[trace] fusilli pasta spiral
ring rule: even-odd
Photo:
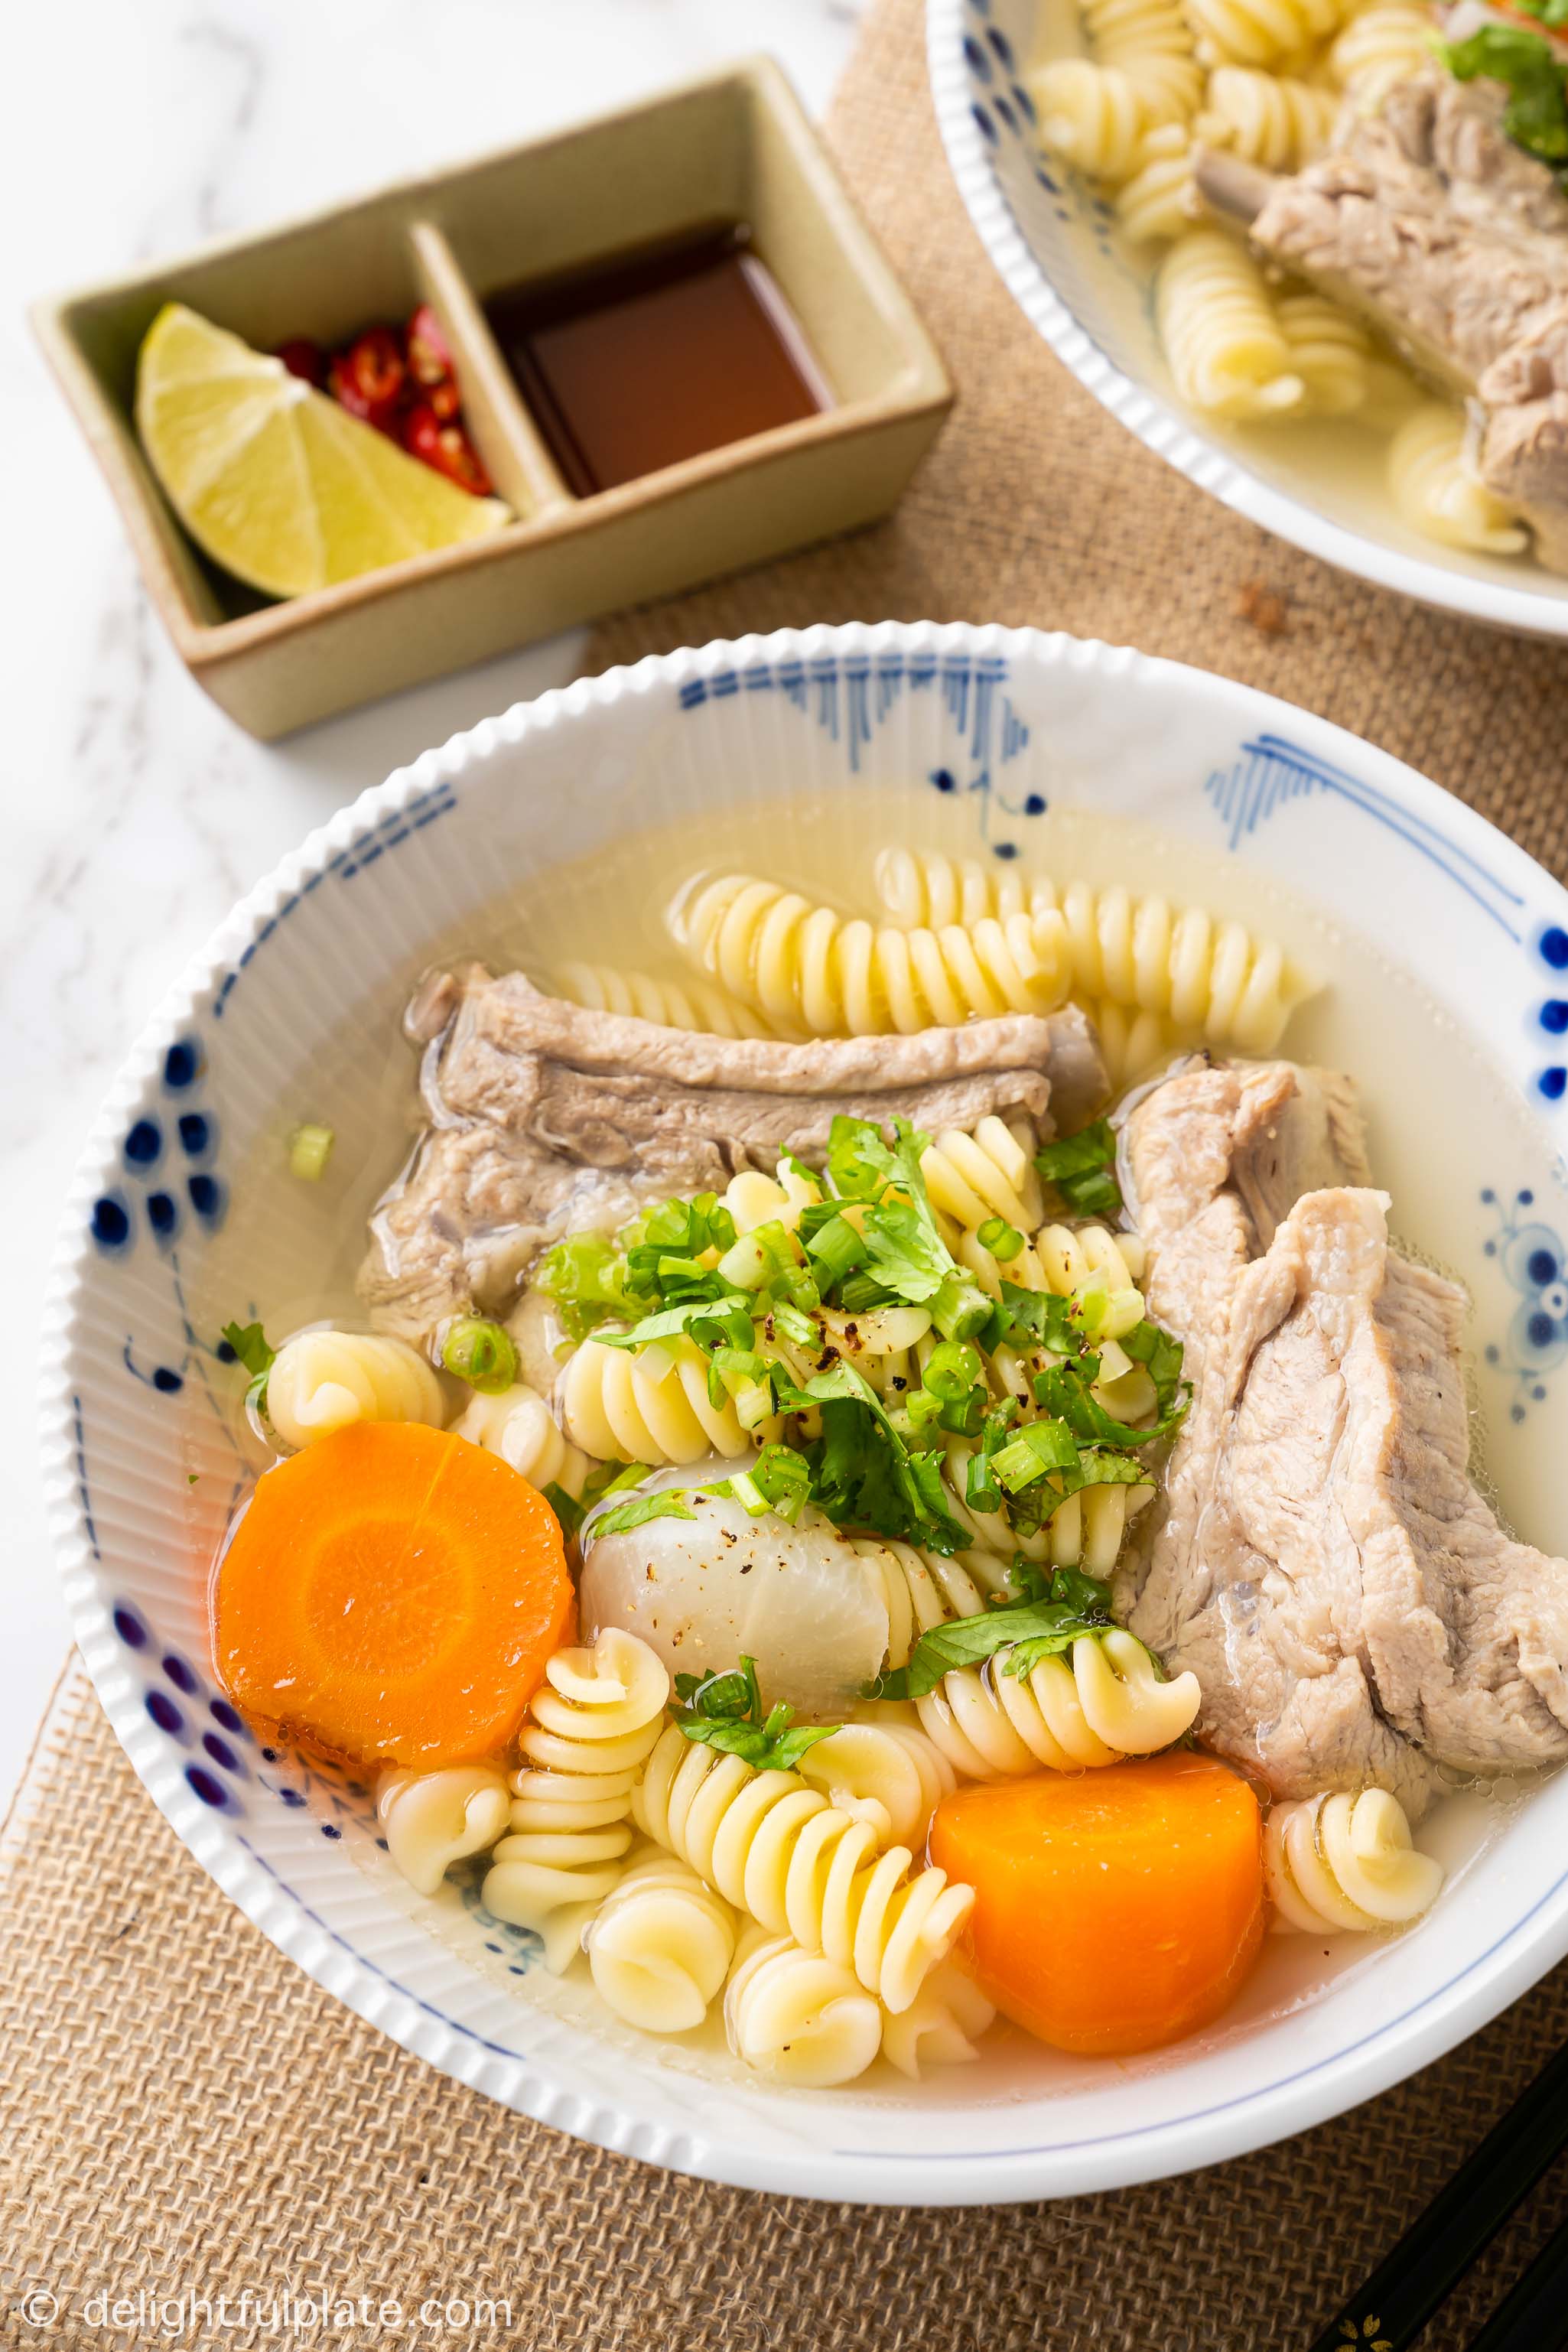
[[[915,1701],[921,1726],[962,1776],[990,1781],[1047,1768],[1061,1771],[1108,1765],[1127,1756],[1153,1754],[1181,1738],[1196,1717],[1201,1697],[1196,1677],[1189,1672],[1163,1682],[1149,1654],[1132,1635],[1115,1629],[1074,1642],[1069,1661],[1061,1655],[1045,1658],[1026,1676],[1008,1676],[999,1657],[987,1675],[971,1667],[950,1672],[938,1689]]]
[[[440,1426],[447,1411],[440,1381],[431,1365],[403,1339],[377,1335],[327,1329],[299,1333],[279,1349],[268,1376],[266,1410],[276,1435],[290,1448],[302,1448],[356,1422],[414,1422]]]
[[[850,919],[753,877],[732,874],[707,884],[671,911],[671,930],[684,955],[781,1027],[797,1035],[910,1034],[928,1026],[960,1026],[973,1016],[1054,1009],[1066,992],[1066,962],[1060,922],[1052,915],[987,919],[970,927],[904,930]]]
[[[1245,249],[1221,229],[1196,226],[1170,247],[1160,266],[1155,287],[1155,311],[1160,339],[1181,399],[1205,415],[1237,420],[1277,417],[1302,410],[1307,396],[1259,266]]]
[[[1163,898],[1075,882],[1058,887],[1048,877],[991,872],[977,863],[892,848],[880,854],[875,873],[878,893],[891,919],[904,925],[973,924],[987,916],[1059,913],[1066,926],[1073,996],[1088,1000],[1108,1000],[1161,1016],[1187,1036],[1260,1053],[1273,1050],[1294,1007],[1313,992],[1313,983],[1292,965],[1279,945],[1233,921],[1216,920],[1200,908],[1174,907]]]
[[[1369,1789],[1353,1795],[1338,1793],[1274,1806],[1266,1820],[1264,1846],[1266,1882],[1274,1906],[1276,1932],[1333,1933],[1406,1925],[1427,1910],[1446,1876],[1441,1864],[1415,1849],[1407,1819],[1399,1800],[1383,1790]]]
[[[792,1771],[756,1772],[741,1759],[690,1741],[672,1724],[659,1740],[633,1794],[637,1826],[692,1865],[717,1892],[775,1935],[785,1935],[853,1972],[892,2011],[909,2007],[926,1975],[947,1953],[973,1905],[973,1889],[950,1885],[942,1871],[928,1867],[910,1875],[911,1854],[896,1844],[879,1853],[873,1826],[837,1809]]]
[[[928,2066],[972,2062],[979,2055],[974,2044],[994,2020],[995,2007],[958,1965],[950,1962],[931,1973],[909,2011],[883,2017],[881,2053],[904,2074],[918,2082]]]
[[[1197,135],[1210,146],[1223,147],[1273,172],[1294,171],[1328,146],[1340,104],[1336,94],[1299,79],[1243,66],[1219,66],[1210,76],[1204,110],[1196,124]]]
[[[547,992],[589,1009],[632,1016],[660,1025],[686,1031],[731,1037],[767,1037],[773,1034],[755,1012],[729,996],[722,989],[697,981],[677,982],[606,965],[570,961],[554,967],[542,976],[541,984]]]
[[[1213,68],[1227,63],[1268,67],[1299,55],[1331,32],[1342,20],[1341,0],[1183,0],[1184,11],[1194,32],[1199,61]]]
[[[1066,1499],[1048,1523],[1049,1558],[1053,1567],[1075,1567],[1103,1580],[1110,1578],[1118,1564],[1130,1521],[1152,1499],[1155,1490],[1152,1483],[1133,1486],[1093,1486]]]
[[[797,1768],[806,1782],[823,1790],[834,1806],[870,1823],[881,1843],[922,1850],[931,1816],[940,1800],[957,1786],[950,1761],[920,1728],[895,1722],[863,1721],[845,1725],[807,1750]]]
[[[1143,160],[1140,168],[1117,192],[1114,209],[1124,231],[1135,243],[1173,242],[1191,226],[1202,209],[1194,177],[1191,131],[1184,125],[1168,124],[1148,132],[1143,143]]]
[[[1390,5],[1376,5],[1353,14],[1329,50],[1329,65],[1342,87],[1363,109],[1374,110],[1395,83],[1405,79],[1431,60],[1437,32],[1434,18],[1427,9],[1390,0]]]
[[[1279,296],[1275,310],[1291,353],[1291,363],[1306,387],[1307,405],[1313,414],[1335,415],[1363,412],[1369,392],[1372,349],[1369,335],[1349,313],[1321,294],[1305,291]]]
[[[1136,80],[1117,67],[1086,58],[1056,58],[1033,69],[1028,87],[1036,108],[1039,142],[1044,148],[1089,175],[1114,186],[1131,180],[1144,165],[1152,121],[1147,96]]]
[[[652,2034],[676,2034],[700,2025],[727,1977],[734,1954],[738,1931],[735,1913],[683,1861],[654,1848],[630,1864],[589,1924],[584,1940],[595,1985],[612,2011],[626,2022]]]
[[[743,1429],[731,1401],[715,1407],[709,1396],[707,1360],[687,1337],[680,1335],[654,1348],[634,1351],[609,1347],[590,1337],[573,1352],[562,1374],[557,1393],[562,1423],[572,1444],[598,1459],[642,1463],[656,1466],[693,1462],[716,1453],[731,1458],[744,1453],[754,1439],[774,1433],[776,1423],[770,1420],[751,1434]]]
[[[904,1542],[864,1538],[852,1539],[855,1550],[861,1556],[887,1608],[889,1625],[888,1664],[895,1668],[906,1664],[920,1633],[958,1617],[980,1614],[992,1599],[1005,1596],[1008,1558],[977,1549],[954,1558],[924,1553]]]
[[[1413,529],[1447,545],[1490,554],[1517,554],[1530,547],[1530,537],[1511,510],[1483,481],[1467,456],[1467,424],[1464,415],[1440,403],[1427,402],[1414,411],[1395,431],[1388,453],[1388,487],[1399,514]]]
[[[793,1234],[797,1225],[803,1207],[822,1198],[819,1185],[806,1181],[788,1166],[782,1166],[777,1177],[752,1169],[734,1175],[721,1199],[733,1219],[738,1234],[747,1234],[763,1224],[778,1222]]]
[[[1177,0],[1083,0],[1081,18],[1096,59],[1126,74],[1144,97],[1153,123],[1186,122],[1195,111],[1202,95],[1204,76],[1196,59],[1193,35]]]
[[[547,1966],[556,1971],[567,1965],[579,1945],[582,1927],[616,1885],[632,1837],[627,1822],[637,1773],[658,1742],[670,1687],[667,1669],[645,1643],[617,1629],[605,1629],[591,1649],[563,1649],[549,1661],[544,1685],[533,1695],[518,1746],[528,1761],[511,1777],[510,1833],[499,1840],[483,1888],[483,1901],[498,1918],[536,1930],[543,1940]]]
[[[455,1433],[499,1454],[532,1485],[542,1490],[553,1483],[574,1497],[580,1496],[591,1465],[584,1453],[570,1444],[557,1425],[544,1400],[524,1382],[518,1382],[498,1394],[474,1391],[453,1426]]]
[[[491,1846],[508,1828],[511,1791],[500,1769],[472,1763],[422,1773],[398,1769],[383,1775],[376,1790],[376,1811],[391,1861],[405,1880],[423,1895],[433,1896],[450,1865]]]
[[[994,1115],[983,1119],[971,1133],[952,1128],[933,1139],[921,1155],[921,1168],[932,1205],[961,1227],[976,1227],[997,1216],[1026,1234],[1034,1232],[1044,1213],[1040,1181],[1033,1164],[1034,1136],[1021,1121],[1011,1125]]]
[[[788,1937],[771,1937],[755,1926],[745,1933],[725,1997],[725,2024],[730,2048],[746,2065],[781,2084],[819,2089],[847,2083],[863,2073],[879,2053],[885,2015],[879,2001],[861,1986],[851,1968],[804,1948]]]

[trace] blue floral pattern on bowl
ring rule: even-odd
[[[1568,1357],[1568,1254],[1557,1231],[1536,1216],[1534,1190],[1521,1187],[1505,1204],[1490,1188],[1480,1194],[1483,1204],[1492,1212],[1497,1229],[1483,1244],[1485,1255],[1497,1260],[1507,1282],[1521,1301],[1511,1315],[1503,1341],[1487,1344],[1484,1352],[1487,1363],[1512,1379],[1515,1393],[1510,1411],[1514,1421],[1523,1421],[1529,1405],[1547,1399],[1546,1377]]]
[[[1111,814],[1159,824],[1323,904],[1369,938],[1406,876],[1429,931],[1471,954],[1495,1062],[1520,1088],[1536,1153],[1500,1168],[1509,1209],[1490,1209],[1503,1283],[1491,1297],[1468,1261],[1506,1410],[1548,1384],[1568,1319],[1526,1228],[1564,1224],[1545,1162],[1550,1092],[1532,1084],[1568,1027],[1563,897],[1516,851],[1374,751],[1247,691],[1119,652],[1020,633],[887,626],[756,640],[670,657],[508,714],[425,759],[263,884],[187,979],[180,1011],[123,1073],[73,1192],[57,1306],[67,1343],[45,1375],[54,1526],[80,1642],[119,1734],[160,1806],[266,1933],[320,1981],[451,2074],[529,2112],[649,2158],[768,2187],[853,2198],[879,2178],[911,2196],[1026,2197],[1139,2177],[1145,2136],[1185,2133],[1197,2115],[1240,2116],[1212,2134],[1214,2159],[1283,2124],[1300,2128],[1388,2082],[1408,2057],[1398,2018],[1333,2014],[1300,2058],[1295,2021],[1253,2084],[1209,2081],[1204,2058],[1149,2076],[1136,2125],[1093,2104],[1011,2095],[975,2107],[967,2145],[938,2129],[942,2177],[895,2099],[869,2101],[753,2179],[742,2091],[539,2028],[553,1994],[497,2000],[504,1978],[538,1972],[533,1939],[487,1914],[479,1867],[457,1874],[433,1934],[411,1933],[414,1902],[385,1895],[369,1782],[250,1735],[205,1664],[199,1572],[246,1465],[226,1442],[242,1375],[220,1365],[213,1323],[282,1295],[292,1223],[238,1185],[218,1239],[184,1188],[276,1146],[254,1074],[301,1072],[359,1001],[393,1022],[410,907],[437,906],[454,923],[507,878],[527,886],[549,863],[594,852],[611,810],[651,806],[650,822],[686,822],[732,794],[917,786],[934,841],[1002,860],[1030,851],[1029,819],[1103,799]],[[1471,1941],[1411,1986],[1409,2015],[1444,1996],[1475,2024],[1489,1959]],[[1266,755],[1282,789],[1249,826],[1208,778],[1260,772]],[[1524,1906],[1489,1916],[1486,1942],[1537,1957]],[[174,1199],[179,1230],[161,1235],[149,1194]],[[1481,914],[1469,889],[1480,866],[1500,885]],[[168,1540],[190,1515],[192,1574]],[[97,1203],[113,1198],[125,1226],[95,1227]],[[1275,2095],[1296,2082],[1309,2085],[1287,2119]]]

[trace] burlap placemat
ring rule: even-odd
[[[0,1863],[0,2342],[34,2352],[140,2352],[163,2343],[192,2352],[327,2346],[448,2352],[1298,2352],[1568,2031],[1568,1969],[1416,2082],[1308,2136],[1200,2174],[1112,2196],[973,2211],[889,2210],[770,2199],[659,2174],[523,2121],[424,2068],[282,1960],[204,1875],[145,1799],[78,1667],[61,1686]],[[1568,2206],[1568,2183],[1548,2187],[1430,2336],[1433,2352],[1459,2352],[1480,2315]],[[200,2302],[307,2303],[323,2294],[399,2305],[399,2317],[326,2325],[209,2316]],[[59,2301],[52,2326],[29,2326],[24,2299],[41,2293]],[[419,2308],[433,2298],[452,2316],[422,2325]],[[122,2300],[134,2307],[127,2326],[101,2324]]]
[[[526,2347],[531,2352],[1272,2352],[1304,2344],[1568,2031],[1568,1969],[1416,2082],[1301,2139],[1180,2181],[1070,2203],[948,2214],[807,2205],[666,2178],[520,2120],[421,2067],[286,1964],[215,1888],[147,1803],[78,1668],[63,1683],[0,1849],[0,2344],[135,2352],[159,2343],[217,2352],[282,2345]],[[925,98],[919,0],[888,0],[874,16],[833,112],[833,136],[858,192],[926,310],[958,373],[963,406],[896,519],[862,536],[611,625],[595,643],[600,661],[792,622],[928,615],[1059,625],[1204,663],[1312,706],[1428,769],[1562,872],[1568,862],[1557,762],[1565,656],[1431,616],[1346,581],[1230,517],[1158,464],[1079,391],[1033,338],[985,261],[950,189]],[[1506,2281],[1568,2210],[1568,2184],[1549,2185],[1430,2334],[1431,2352],[1458,2352]],[[327,2294],[339,2307],[326,2322],[300,2315]]]

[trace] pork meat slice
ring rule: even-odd
[[[1200,1058],[1181,1066],[1142,1097],[1126,1122],[1120,1151],[1128,1203],[1150,1255],[1146,1290],[1151,1316],[1182,1338],[1194,1405],[1170,1460],[1161,1513],[1161,1558],[1189,1555],[1207,1503],[1213,1465],[1205,1451],[1189,1443],[1193,1431],[1218,1420],[1229,1321],[1237,1282],[1304,1191],[1327,1185],[1363,1184],[1369,1179],[1363,1124],[1352,1083],[1341,1074],[1282,1062],[1212,1065]],[[1123,1610],[1138,1597],[1151,1559],[1142,1548],[1132,1554],[1118,1582]]]
[[[421,1084],[428,1122],[402,1176],[375,1209],[359,1287],[377,1327],[423,1342],[441,1318],[472,1304],[499,1312],[513,1299],[521,1270],[543,1246],[572,1228],[613,1228],[648,1199],[722,1188],[742,1167],[773,1168],[784,1147],[820,1165],[834,1116],[847,1112],[884,1122],[900,1116],[929,1131],[972,1126],[988,1114],[1026,1117],[1042,1136],[1080,1124],[1106,1095],[1105,1070],[1089,1022],[1072,1006],[1048,1016],[1014,1015],[915,1034],[788,1044],[685,1033],[544,997],[520,973],[495,977],[477,964],[440,977],[416,997],[409,1025],[425,1050]]]
[[[1568,201],[1554,172],[1520,150],[1501,128],[1508,92],[1488,79],[1461,84],[1435,68],[1394,86],[1373,118],[1350,118],[1334,150],[1280,179],[1207,150],[1196,159],[1197,184],[1218,211],[1247,221],[1257,251],[1372,319],[1424,373],[1476,403],[1479,467],[1484,479],[1531,523],[1543,564],[1568,571]]]
[[[1468,1474],[1468,1413],[1458,1360],[1464,1293],[1389,1247],[1384,1195],[1345,1182],[1310,1190],[1281,1216],[1264,1248],[1242,1191],[1243,1171],[1270,1123],[1310,1122],[1275,1066],[1232,1075],[1228,1109],[1217,1073],[1182,1073],[1143,1105],[1144,1131],[1130,1139],[1152,1234],[1151,1311],[1187,1338],[1194,1401],[1170,1464],[1168,1508],[1151,1542],[1143,1577],[1124,1586],[1133,1628],[1175,1667],[1192,1667],[1205,1690],[1201,1730],[1222,1751],[1258,1768],[1280,1797],[1375,1784],[1391,1789],[1418,1817],[1447,1768],[1491,1771],[1554,1763],[1568,1756],[1568,1566],[1504,1535]],[[1206,1149],[1201,1185],[1169,1158],[1169,1140],[1184,1124]],[[1236,1142],[1230,1171],[1220,1172],[1226,1117]]]

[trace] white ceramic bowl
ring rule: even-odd
[[[1153,263],[1114,236],[1111,209],[1079,175],[1040,155],[1018,68],[1040,47],[1053,54],[1081,50],[1077,0],[927,0],[930,70],[937,118],[954,178],[977,233],[1015,299],[1058,358],[1121,422],[1186,477],[1249,519],[1344,570],[1422,602],[1520,632],[1568,635],[1568,579],[1546,573],[1529,558],[1489,557],[1443,547],[1412,530],[1397,514],[1383,482],[1386,439],[1327,419],[1311,425],[1237,427],[1199,420],[1178,401],[1158,341],[1150,294]]]
[[[228,1314],[304,1319],[312,1279],[343,1242],[324,1193],[285,1175],[282,1137],[307,1108],[334,1122],[345,1185],[391,1171],[400,1144],[372,1115],[398,1009],[436,940],[461,940],[501,887],[524,885],[637,824],[707,818],[806,789],[820,795],[849,877],[863,841],[886,836],[889,793],[909,832],[1001,859],[1082,837],[1107,872],[1184,890],[1190,863],[1214,904],[1282,930],[1296,950],[1363,957],[1371,980],[1312,1045],[1359,1037],[1373,1072],[1423,1067],[1418,1040],[1482,1058],[1481,1099],[1428,1102],[1426,1126],[1373,1106],[1380,1172],[1476,1289],[1479,1388],[1499,1477],[1526,1533],[1563,1543],[1562,1484],[1540,1443],[1568,1345],[1561,1166],[1568,895],[1481,820],[1382,752],[1255,691],[1134,653],[1026,632],[889,625],[816,629],[654,658],[514,709],[423,757],[341,814],[247,898],[204,950],[129,1056],[85,1152],[66,1212],[42,1414],[52,1527],[78,1639],[108,1713],[148,1791],[202,1865],[277,1946],[347,2005],[437,2066],[527,2115],[646,2159],[742,2185],[837,2200],[955,2202],[1033,2199],[1113,2186],[1218,2159],[1324,2118],[1390,2084],[1468,2034],[1568,1950],[1568,1775],[1546,1786],[1490,1840],[1451,1830],[1451,1854],[1470,1856],[1428,1923],[1384,1946],[1276,1944],[1251,1991],[1214,2032],[1144,2062],[1070,2062],[1013,2036],[986,2063],[912,2086],[778,2094],[729,2063],[639,2039],[598,2017],[590,1989],[545,1978],[528,1937],[489,1921],[471,1886],[424,1906],[385,1864],[360,1784],[258,1748],[213,1685],[203,1609],[206,1563],[248,1468],[215,1335]],[[325,1105],[310,1093],[322,1050],[349,1021],[362,1045]]]

